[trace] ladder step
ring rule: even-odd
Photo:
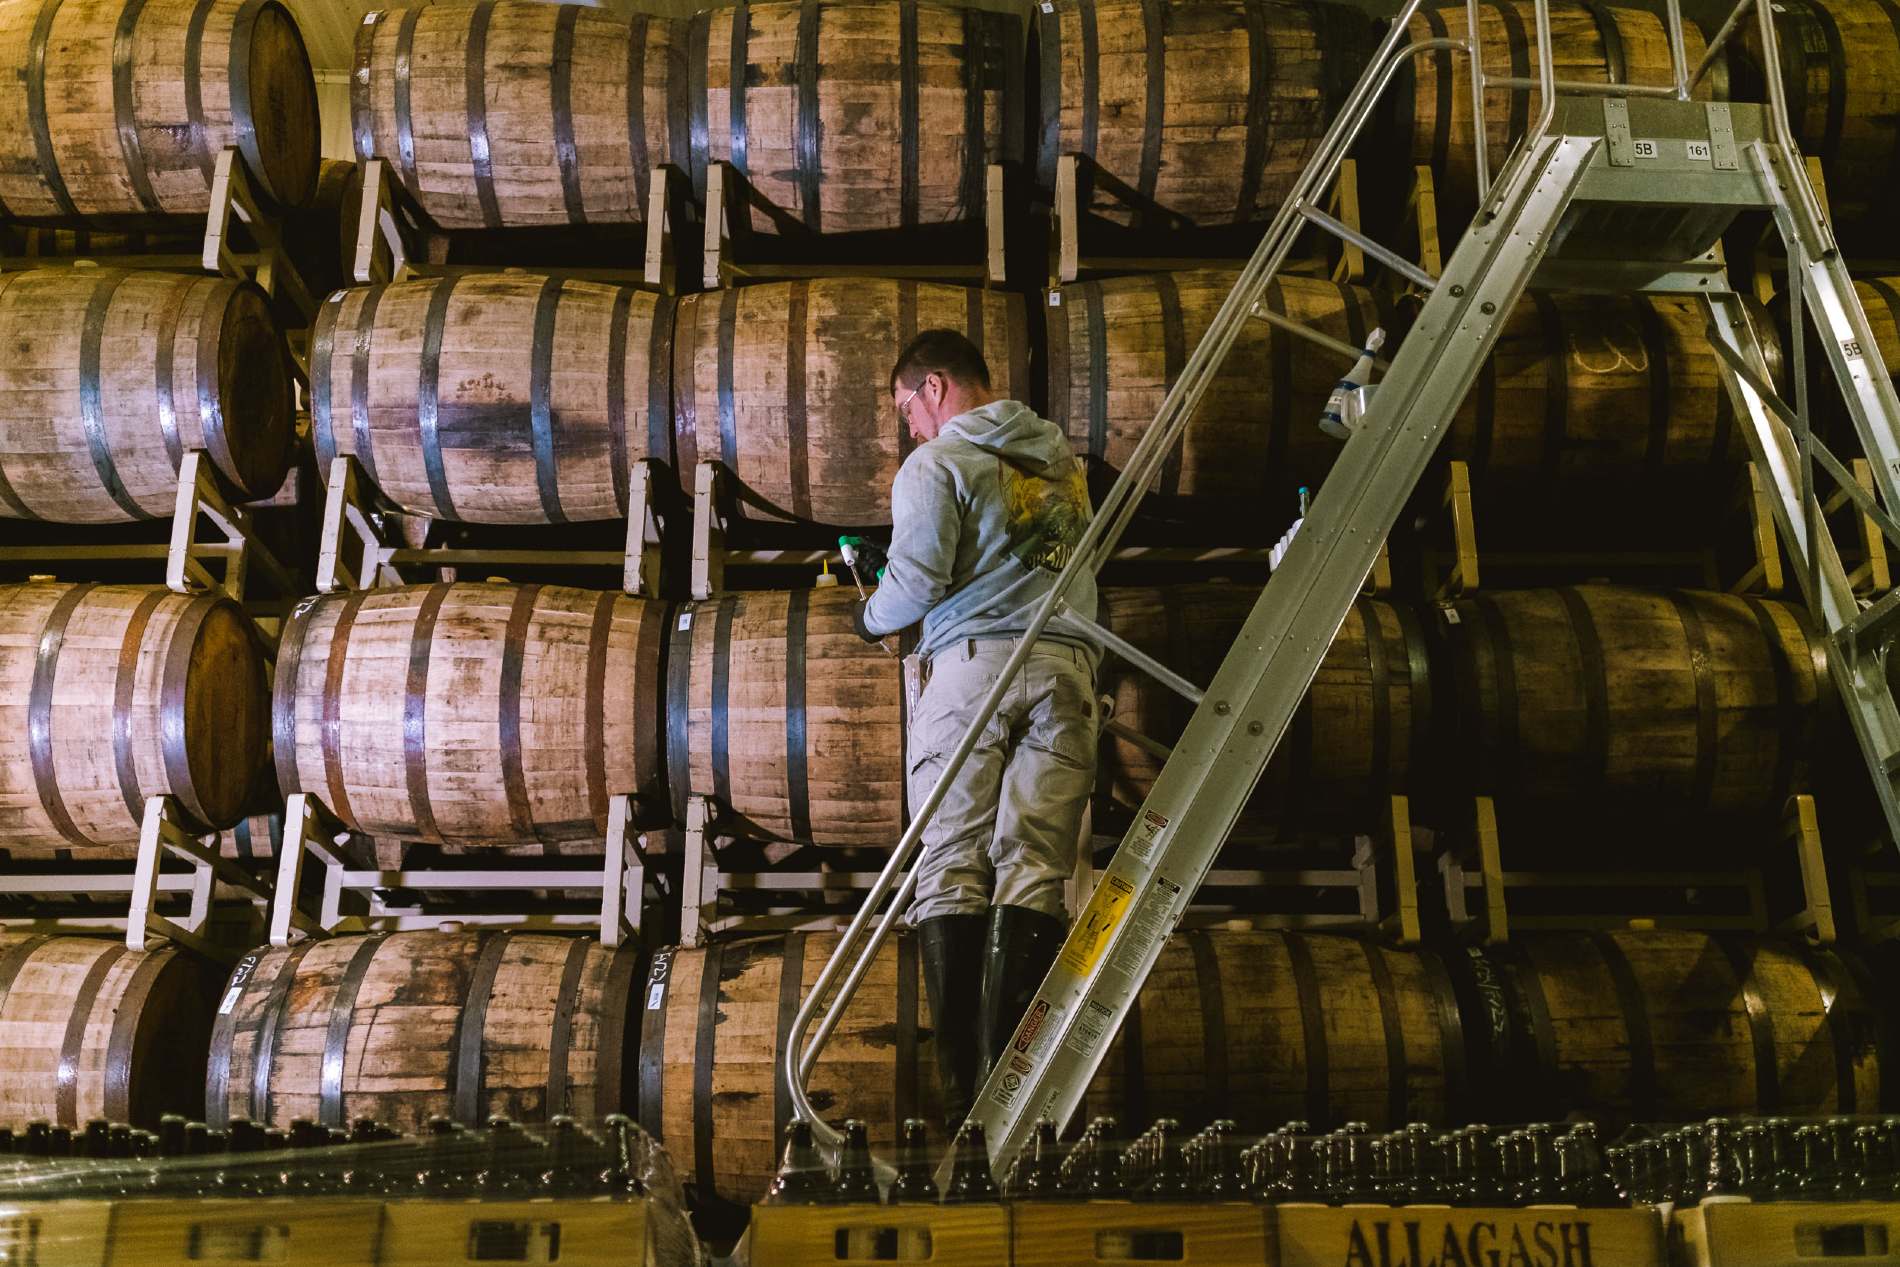
[[[1172,747],[1122,723],[1111,719],[1105,723],[1104,727],[1108,732],[1138,748],[1157,759],[1165,762],[1172,754]]]
[[[1864,610],[1837,635],[1837,640],[1847,644],[1849,650],[1859,654],[1877,653],[1900,632],[1900,589],[1890,591]]]
[[[1363,350],[1300,321],[1265,307],[1257,302],[1249,313],[1250,317],[1337,354],[1349,363],[1357,360]],[[1382,371],[1389,369],[1389,363],[1382,358],[1375,357],[1373,364]]]
[[[1437,279],[1420,267],[1349,226],[1312,204],[1301,202],[1297,209],[1300,215],[1315,226],[1358,248],[1428,292],[1436,288]]]

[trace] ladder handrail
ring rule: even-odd
[[[1126,529],[1136,507],[1186,425],[1271,277],[1280,270],[1304,221],[1298,210],[1328,187],[1405,58],[1419,51],[1405,44],[1411,18],[1423,0],[1406,0],[1364,75],[1345,102],[1220,309],[1073,552],[1037,608],[975,715],[804,999],[787,1036],[784,1060],[794,1117],[808,1123],[821,1147],[835,1147],[841,1137],[812,1107],[805,1087],[822,1049],[909,900],[917,879],[914,868],[898,883],[896,874],[907,867],[928,825],[1039,638],[1083,568],[1094,573]],[[805,1039],[846,959],[857,958],[808,1044]],[[880,904],[895,890],[895,895],[862,950],[857,947]],[[1425,41],[1435,47],[1457,47],[1461,41]]]

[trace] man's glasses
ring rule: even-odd
[[[898,410],[901,420],[909,424],[908,410],[911,403],[919,393],[923,384],[921,383],[898,405]]]

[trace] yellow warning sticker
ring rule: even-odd
[[[1058,960],[1065,969],[1079,976],[1088,974],[1099,960],[1106,947],[1109,936],[1125,915],[1135,890],[1133,885],[1119,876],[1108,874],[1098,885],[1083,914],[1069,934]]]

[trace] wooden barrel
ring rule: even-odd
[[[1040,117],[1036,122],[1038,182],[1052,192],[1059,156],[1079,153],[1158,212],[1204,224],[1241,224],[1269,218],[1278,210],[1363,70],[1378,40],[1373,22],[1358,8],[1322,2],[1297,5],[1261,4],[1248,0],[1187,0],[1163,5],[1134,0],[1062,0],[1040,6],[1037,24]],[[1161,228],[1161,218],[1103,196],[1091,209],[1114,221]]]
[[[260,193],[284,205],[300,205],[310,197],[317,177],[321,133],[313,72],[297,25],[287,6],[274,0],[112,0],[67,4],[27,0],[0,0],[0,59],[16,69],[0,83],[0,202],[11,219],[51,221],[140,219],[156,216],[204,216],[210,205],[214,166],[221,150],[236,146]]]
[[[1900,19],[1884,0],[1791,0],[1776,7],[1780,69],[1793,138],[1803,154],[1821,160],[1830,222],[1845,249],[1891,258],[1891,216],[1900,202]],[[1745,54],[1736,60],[1737,98],[1765,102],[1767,98],[1757,23],[1748,20],[1739,33]]]
[[[1475,136],[1468,58],[1443,50],[1402,62],[1394,90],[1396,138],[1405,163],[1430,165],[1438,175],[1436,186],[1441,205],[1465,210],[1476,203]],[[1667,29],[1660,16],[1648,10],[1575,0],[1549,6],[1555,79],[1663,85],[1673,82]],[[1489,77],[1538,77],[1537,38],[1533,6],[1526,0],[1488,0],[1478,9],[1484,66]],[[1485,109],[1489,170],[1494,176],[1541,110],[1541,93],[1534,89],[1487,88]],[[1461,3],[1424,6],[1411,20],[1409,34],[1413,40],[1467,36],[1466,10]],[[1707,47],[1694,22],[1684,22],[1686,64],[1692,72]],[[1726,74],[1713,72],[1696,89],[1698,100],[1726,97]]]
[[[1409,792],[1413,774],[1430,754],[1433,712],[1426,637],[1412,608],[1361,598],[1348,613],[1291,728],[1272,759],[1237,829],[1237,836],[1285,839],[1315,828],[1366,827],[1382,819],[1391,795]],[[1210,682],[1260,593],[1254,586],[1209,583],[1153,588],[1105,588],[1101,593],[1103,622],[1109,629],[1199,684]],[[1111,655],[1099,678],[1098,689],[1113,698],[1115,721],[1172,746],[1193,711],[1181,697]],[[1131,809],[1144,801],[1162,765],[1152,754],[1105,732],[1098,777],[1098,793]]]
[[[636,945],[607,949],[594,938],[460,930],[334,937],[250,953],[233,970],[212,1034],[204,1094],[208,1119],[216,1125],[239,1116],[281,1127],[300,1117],[336,1127],[366,1116],[406,1132],[418,1132],[437,1114],[474,1126],[494,1114],[529,1123],[564,1114],[588,1121],[631,1109],[635,1051],[628,1039],[639,1011],[629,1005],[643,957]]]
[[[1450,429],[1439,453],[1509,479],[1552,482],[1584,475],[1615,477],[1740,463],[1748,454],[1703,331],[1706,320],[1691,300],[1539,295],[1521,301]],[[1078,448],[1118,471],[1126,462],[1238,277],[1236,270],[1205,270],[1072,284],[1048,294],[1048,410]],[[1152,486],[1154,492],[1217,514],[1322,481],[1341,448],[1315,425],[1346,361],[1262,322],[1246,329]],[[1377,325],[1396,335],[1404,322],[1369,288],[1285,276],[1268,289],[1268,306],[1356,346]],[[1764,313],[1756,322],[1774,370],[1780,371],[1779,345]]]
[[[1414,1121],[1445,1123],[1463,1118],[1473,1089],[1466,1080],[1462,1025],[1445,968],[1432,951],[1390,949],[1362,938],[1282,932],[1198,930],[1171,936],[1086,1094],[1086,1114],[1111,1113],[1132,1130],[1165,1115],[1193,1127],[1217,1117],[1233,1119],[1242,1134],[1258,1134],[1302,1117],[1320,1128],[1362,1120],[1382,1130]]]
[[[80,267],[31,270],[0,279],[0,342],[9,352],[0,372],[0,428],[8,439],[0,458],[0,516],[68,523],[97,523],[168,517],[175,511],[179,467],[185,449],[201,449],[246,501],[266,498],[278,491],[293,459],[295,422],[288,354],[267,297],[255,286],[212,277]]]
[[[1022,298],[1000,292],[905,281],[840,278],[747,286],[681,298],[674,336],[673,410],[680,474],[687,495],[693,492],[694,467],[701,460],[718,462],[733,475],[739,511],[750,518],[810,520],[842,526],[888,526],[890,484],[914,444],[895,410],[888,390],[889,372],[903,348],[919,330],[946,326],[965,333],[983,350],[997,395],[1020,398],[1028,392],[1029,344]]]
[[[486,0],[482,3],[431,3],[370,13],[356,29],[351,100],[357,158],[383,158],[412,197],[440,227],[448,230],[644,221],[653,168],[670,162],[685,169],[685,137],[675,134],[670,112],[685,99],[684,71],[667,22],[638,15],[630,21],[581,5]]]
[[[154,1130],[161,1115],[175,1113],[196,1119],[203,1113],[202,1076],[220,973],[192,953],[173,947],[144,953],[128,952],[123,940],[58,937],[0,932],[0,1048],[5,1051],[6,1078],[0,1080],[0,1126],[17,1132],[36,1119],[73,1129],[96,1117]]]
[[[252,626],[234,602],[210,595],[188,596],[153,587],[37,582],[0,588],[0,734],[0,836],[16,859],[49,850],[81,857],[128,857],[137,843],[146,797],[168,794],[175,798],[185,826],[206,831],[227,829],[243,815],[268,751],[268,669]]]
[[[795,0],[765,0],[699,12],[690,22],[684,61],[686,116],[674,121],[675,164],[689,169],[703,199],[709,163],[731,163],[765,205],[750,210],[757,231],[862,232],[977,221],[985,214],[986,164],[1018,161],[1022,154],[1023,60],[1019,17],[926,0],[899,5],[873,0],[839,0],[821,5]]]
[[[664,605],[623,595],[540,585],[445,583],[318,596],[301,603],[286,626],[278,660],[271,726],[278,779],[284,794],[312,791],[350,828],[372,836],[467,845],[605,839],[610,796],[626,793],[651,800],[660,797],[660,663]]]
[[[1810,640],[1805,619],[1793,606],[1748,596],[1589,586],[1476,594],[1445,609],[1438,629],[1447,644],[1456,737],[1449,747],[1455,786],[1529,807],[1612,812],[1627,820],[1637,808],[1666,820],[1772,815],[1806,785],[1832,711],[1833,694],[1822,643]]]
[[[1587,1114],[1613,1136],[1631,1122],[1691,1121],[1713,1116],[1867,1114],[1892,1111],[1900,1088],[1890,1044],[1893,1016],[1884,994],[1854,957],[1803,942],[1658,931],[1516,935],[1505,945],[1456,952],[1453,967],[1473,1054],[1472,1076],[1487,1090],[1486,1120],[1519,1121]]]
[[[325,158],[320,165],[316,185],[308,204],[289,213],[284,226],[286,249],[313,296],[323,296],[353,283],[349,270],[353,267],[360,211],[362,170],[356,163]]]
[[[892,846],[905,824],[904,708],[901,665],[888,651],[858,639],[853,627],[856,592],[840,588],[733,593],[708,601],[682,604],[671,622],[666,707],[668,774],[676,821],[684,822],[688,796],[710,797],[725,827],[744,837],[851,846]]]
[[[721,1200],[748,1206],[762,1196],[777,1167],[782,1134],[792,1108],[779,1065],[797,1008],[838,942],[836,934],[793,932],[783,936],[709,945],[702,949],[671,948],[655,952],[646,980],[639,1038],[639,1123],[663,1142],[701,1209]],[[916,938],[903,932],[882,946],[813,1071],[807,1090],[813,1105],[834,1122],[854,1117],[866,1122],[874,1152],[889,1154],[905,1118],[923,1117],[937,1140],[943,1113],[936,1077],[933,1030],[922,985]]]
[[[494,275],[465,275],[338,291],[324,304],[314,330],[311,377],[314,435],[319,462],[326,472],[336,454],[353,454],[387,497],[405,510],[434,518],[486,523],[557,523],[625,517],[630,463],[646,458],[671,461],[669,373],[674,300],[630,288],[512,271]]]

